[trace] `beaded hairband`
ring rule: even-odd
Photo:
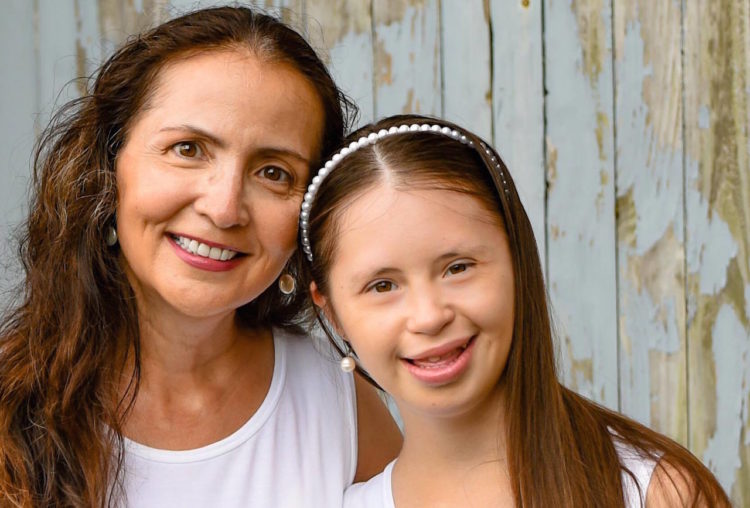
[[[302,247],[310,263],[313,259],[309,236],[309,227],[308,220],[311,207],[320,186],[325,177],[335,168],[344,157],[365,146],[373,144],[387,137],[410,132],[421,132],[432,133],[449,137],[475,149],[475,143],[465,135],[454,129],[436,124],[403,124],[374,132],[351,143],[332,156],[317,173],[304,196],[300,216],[300,227]],[[484,143],[480,143],[482,148],[489,157],[501,178],[505,194],[510,194],[504,173],[494,154]]]

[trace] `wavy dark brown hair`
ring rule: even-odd
[[[566,388],[559,382],[555,359],[553,337],[541,264],[532,228],[507,168],[494,150],[488,155],[446,136],[413,132],[385,138],[345,156],[321,184],[309,214],[309,234],[314,260],[309,266],[308,278],[314,281],[322,295],[328,295],[330,269],[336,250],[337,222],[343,211],[357,196],[387,179],[397,188],[423,188],[455,191],[473,195],[489,210],[498,215],[505,228],[513,261],[515,300],[513,337],[506,367],[499,381],[505,388],[506,427],[498,430],[505,433],[508,466],[516,507],[532,508],[625,507],[621,474],[635,476],[620,463],[612,435],[644,456],[656,461],[672,482],[689,486],[683,500],[685,506],[729,506],[729,500],[714,477],[703,464],[679,444]],[[402,124],[438,124],[462,131],[477,146],[484,142],[476,136],[448,122],[419,116],[394,116],[365,127],[351,134],[342,146],[379,130]],[[333,342],[334,335],[317,309],[317,318]],[[490,156],[500,162],[502,176],[495,168]]]
[[[62,107],[42,135],[35,151],[29,216],[21,229],[20,254],[25,274],[15,308],[9,311],[0,326],[0,497],[2,506],[110,506],[120,502],[123,455],[121,428],[136,395],[140,372],[139,328],[134,295],[118,259],[118,249],[105,246],[105,231],[113,221],[117,199],[115,160],[136,117],[149,101],[158,73],[166,63],[202,52],[232,49],[247,50],[262,60],[290,65],[308,79],[319,93],[325,116],[321,154],[329,151],[339,144],[357,110],[335,85],[323,63],[302,36],[275,18],[244,7],[221,7],[192,12],[132,38],[100,67],[86,94]],[[244,322],[254,325],[293,327],[302,298],[283,296],[274,284],[260,296],[237,312]],[[295,254],[288,265],[293,272],[299,262]],[[129,387],[123,395],[122,379]]]

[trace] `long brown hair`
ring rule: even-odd
[[[273,17],[242,7],[221,7],[192,12],[132,38],[102,65],[87,93],[61,108],[40,138],[35,152],[30,211],[21,231],[20,254],[25,273],[16,308],[10,310],[0,326],[0,496],[3,506],[109,506],[118,502],[123,455],[121,425],[137,393],[140,370],[139,327],[133,292],[118,261],[118,248],[106,248],[105,231],[112,222],[116,207],[115,160],[138,113],[146,106],[158,73],[167,62],[201,52],[225,49],[246,49],[265,61],[282,62],[296,69],[313,84],[322,102],[325,118],[321,154],[331,150],[339,143],[357,109],[339,90],[313,48],[297,33]],[[302,299],[283,296],[275,285],[237,312],[246,323],[292,327]],[[121,394],[121,376],[131,380],[126,395]],[[134,361],[134,370],[125,368],[128,353]],[[288,264],[292,269],[300,263],[295,255]]]
[[[711,473],[691,454],[677,443],[615,412],[608,410],[562,386],[557,377],[552,330],[540,260],[531,226],[507,168],[494,150],[477,150],[448,137],[429,133],[412,132],[389,137],[345,155],[323,181],[309,212],[309,238],[313,254],[308,274],[324,296],[329,290],[328,276],[335,251],[338,216],[354,198],[382,180],[385,173],[395,186],[443,189],[472,194],[500,218],[508,236],[515,279],[515,319],[510,353],[501,380],[505,393],[507,458],[515,503],[518,507],[625,507],[622,474],[634,476],[620,461],[613,441],[614,437],[662,466],[672,465],[673,482],[686,482],[691,487],[687,505],[729,506],[729,500]],[[478,148],[484,141],[449,122],[419,116],[394,116],[365,127],[350,135],[344,144],[395,125],[412,124],[438,124],[462,131]],[[331,339],[332,335],[318,312],[318,318]],[[498,161],[501,170],[496,171],[494,160]]]

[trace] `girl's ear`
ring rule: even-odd
[[[326,297],[321,294],[317,287],[317,285],[314,281],[310,283],[310,293],[314,304],[326,313],[326,317],[328,317],[327,312],[327,301]]]
[[[328,300],[318,289],[316,284],[314,281],[310,283],[310,292],[314,305],[318,307],[322,312],[327,322],[332,326],[334,331],[341,337],[343,337],[342,332],[335,317],[333,310],[329,305]]]

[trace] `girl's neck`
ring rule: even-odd
[[[401,407],[405,433],[403,447],[393,471],[392,486],[397,508],[407,508],[413,506],[513,506],[507,471],[504,408],[501,388],[497,388],[496,393],[485,402],[460,415],[448,416],[438,416],[408,411],[406,407]]]

